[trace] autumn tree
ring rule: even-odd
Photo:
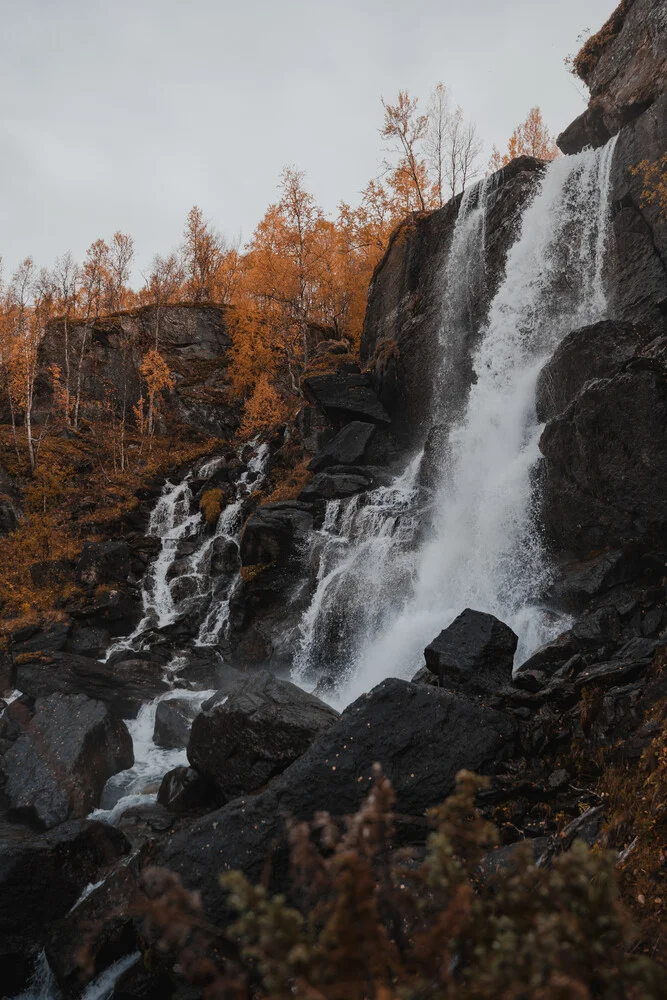
[[[56,310],[62,318],[63,339],[64,379],[63,385],[65,418],[68,424],[71,419],[71,400],[73,359],[71,350],[70,335],[72,320],[77,305],[80,277],[80,272],[71,252],[67,252],[56,259],[53,273],[56,301]]]
[[[13,342],[13,350],[10,357],[10,392],[15,404],[23,413],[24,426],[28,453],[31,470],[35,470],[37,457],[32,424],[35,384],[38,372],[38,350],[40,330],[40,324],[32,305],[32,299],[37,283],[36,269],[32,258],[28,257],[22,261],[12,277],[8,292],[7,303],[9,317],[9,332]]]
[[[210,301],[214,299],[216,277],[223,255],[224,243],[221,237],[204,218],[201,209],[195,205],[187,216],[181,253],[186,285],[186,292],[191,301],[196,302]]]
[[[384,119],[380,134],[392,152],[399,156],[399,161],[392,171],[393,183],[400,191],[402,185],[416,201],[417,210],[424,211],[428,206],[427,178],[424,161],[421,155],[421,147],[428,131],[429,123],[428,116],[418,112],[418,98],[411,98],[407,91],[399,91],[397,103],[393,105],[388,103],[382,97],[382,104],[384,111]]]
[[[175,381],[163,356],[156,350],[150,350],[143,357],[139,370],[146,384],[148,405],[146,415],[145,430],[150,440],[154,434],[156,419],[159,413],[159,403],[163,392],[174,387]],[[140,407],[140,421],[143,425],[143,411]]]
[[[153,257],[148,275],[145,278],[145,291],[144,300],[154,306],[154,329],[155,351],[159,351],[160,326],[164,307],[177,300],[181,290],[183,279],[183,271],[177,254],[172,253],[164,257],[158,254]]]
[[[437,207],[442,207],[448,197],[454,197],[463,190],[476,171],[476,166],[482,147],[474,124],[466,122],[461,106],[452,109],[447,90],[440,81],[432,92],[427,111],[428,125],[426,136],[427,163],[430,169],[433,194]]]
[[[131,265],[134,255],[134,241],[132,236],[116,231],[107,250],[106,258],[105,293],[105,307],[107,311],[113,313],[123,308],[130,274]]]
[[[491,170],[497,170],[508,164],[512,160],[519,156],[525,155],[548,161],[552,160],[560,155],[554,136],[549,131],[544,121],[539,107],[535,106],[530,111],[525,121],[516,128],[509,139],[507,151],[503,154],[494,146],[490,164]]]

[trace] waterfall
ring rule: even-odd
[[[197,611],[200,619],[195,645],[204,646],[214,645],[224,630],[229,618],[229,605],[239,574],[233,574],[231,578],[218,578],[211,571],[211,561],[218,539],[238,548],[240,532],[242,527],[244,503],[253,489],[257,489],[264,481],[270,446],[253,441],[248,447],[253,450],[244,470],[234,486],[235,499],[225,505],[220,514],[213,535],[205,533],[205,521],[199,509],[193,509],[192,472],[175,485],[167,481],[150,516],[147,535],[160,539],[160,550],[145,575],[142,587],[143,617],[133,632],[110,646],[105,655],[106,659],[120,650],[130,650],[143,646],[151,630],[165,628],[185,612]],[[214,458],[203,463],[198,469],[197,480],[208,480],[224,465],[224,458]],[[179,545],[189,539],[193,542],[191,554],[179,559]],[[181,562],[179,573],[174,573],[177,560]]]
[[[504,278],[493,300],[473,358],[475,377],[463,415],[450,428],[437,457],[439,475],[429,524],[424,540],[405,550],[404,540],[390,538],[383,562],[390,570],[388,583],[378,574],[374,593],[360,586],[357,574],[367,572],[363,552],[379,544],[389,522],[383,519],[373,541],[358,525],[358,513],[337,511],[339,557],[332,559],[333,541],[323,546],[327,562],[301,626],[302,640],[295,668],[297,678],[305,678],[332,634],[346,630],[344,657],[333,658],[337,671],[336,701],[343,705],[387,676],[410,677],[423,663],[423,647],[467,607],[490,612],[507,622],[519,635],[518,661],[564,626],[540,604],[551,580],[551,566],[542,544],[532,501],[532,472],[539,457],[538,443],[542,428],[536,418],[534,401],[536,376],[565,333],[605,317],[606,307],[603,272],[609,213],[609,178],[615,139],[605,147],[554,160],[546,170],[536,195],[523,213],[520,233],[507,258]],[[437,422],[446,404],[448,344],[461,333],[461,306],[470,284],[470,247],[484,238],[485,197],[478,197],[475,221],[469,204],[462,203],[443,281],[443,325],[442,364],[433,412]]]

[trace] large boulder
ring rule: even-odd
[[[82,695],[53,694],[47,698],[38,700],[35,713],[21,734],[4,755],[0,766],[5,778],[5,793],[11,810],[48,829],[68,820],[86,816],[99,802],[103,788],[109,777],[132,766],[134,762],[132,739],[123,721],[109,714],[107,707]]]
[[[518,641],[516,634],[508,626],[491,614],[466,609],[424,649],[426,665],[431,672],[436,675],[442,685],[486,694],[498,691],[509,683],[512,675],[513,661]]]
[[[587,40],[576,62],[577,71],[590,90],[589,108],[558,137],[558,144],[564,153],[577,153],[587,145],[599,146],[652,105],[667,88],[667,11],[662,0],[622,0],[600,31]]]
[[[323,702],[292,684],[261,671],[246,678],[228,694],[216,695],[202,706],[202,710],[193,723],[188,746],[188,758],[193,767],[213,783],[226,798],[256,790],[285,769],[305,752],[318,735],[337,721],[338,713]]]
[[[664,499],[667,489],[667,447],[665,441],[667,414],[667,384],[663,365],[647,360],[643,364],[640,359],[614,377],[588,383],[566,410],[547,424],[539,443],[543,455],[541,501],[543,522],[559,551],[584,560],[605,547],[617,548],[632,542],[661,551],[664,547],[667,512]]]
[[[318,810],[326,810],[335,816],[353,813],[369,789],[374,764],[379,762],[395,788],[397,813],[418,821],[403,821],[396,838],[398,842],[423,841],[427,831],[422,819],[426,809],[441,802],[453,789],[457,772],[464,767],[486,774],[514,749],[515,724],[509,716],[451,692],[388,679],[347,708],[338,722],[326,729],[302,756],[258,794],[232,802],[182,831],[168,836],[162,843],[159,862],[178,872],[188,886],[202,891],[208,913],[213,920],[225,918],[224,897],[217,885],[217,877],[223,869],[242,869],[253,881],[259,881],[270,857],[273,888],[284,888],[287,880],[285,816],[310,820]]]

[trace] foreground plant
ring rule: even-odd
[[[378,772],[371,792],[356,815],[346,818],[342,829],[326,814],[317,815],[312,824],[293,823],[290,828],[292,886],[289,900],[250,883],[240,872],[226,873],[220,880],[236,918],[224,931],[207,923],[198,894],[187,891],[172,873],[150,868],[144,875],[146,895],[140,904],[146,936],[162,951],[177,959],[177,968],[188,981],[202,988],[204,998],[298,1000],[475,1000],[485,998],[553,1000],[600,998],[656,998],[666,995],[662,970],[650,960],[631,956],[631,928],[619,904],[614,873],[615,855],[593,852],[580,842],[546,868],[535,865],[529,844],[518,847],[510,860],[496,866],[491,850],[497,842],[497,830],[475,810],[475,794],[486,782],[469,772],[460,772],[455,794],[431,814],[435,826],[422,859],[391,849],[394,795],[389,781]]]

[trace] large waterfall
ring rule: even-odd
[[[535,384],[540,368],[566,333],[606,316],[603,270],[609,217],[609,179],[614,139],[605,148],[555,160],[548,167],[533,199],[524,212],[520,233],[506,260],[505,276],[491,304],[473,359],[475,377],[464,412],[441,436],[435,463],[438,473],[427,516],[423,515],[424,491],[419,488],[419,455],[392,487],[375,491],[366,498],[328,504],[325,524],[314,544],[320,567],[314,596],[303,618],[294,677],[303,682],[330,668],[337,702],[343,705],[387,676],[409,677],[423,662],[423,647],[465,607],[491,612],[512,626],[520,638],[517,662],[564,626],[541,602],[552,574],[536,521],[532,492],[532,473],[539,456],[538,443],[542,428],[535,415]],[[462,335],[470,292],[482,279],[487,182],[480,184],[474,196],[463,198],[443,277],[441,368],[433,409],[434,424],[446,417],[448,347]]]

